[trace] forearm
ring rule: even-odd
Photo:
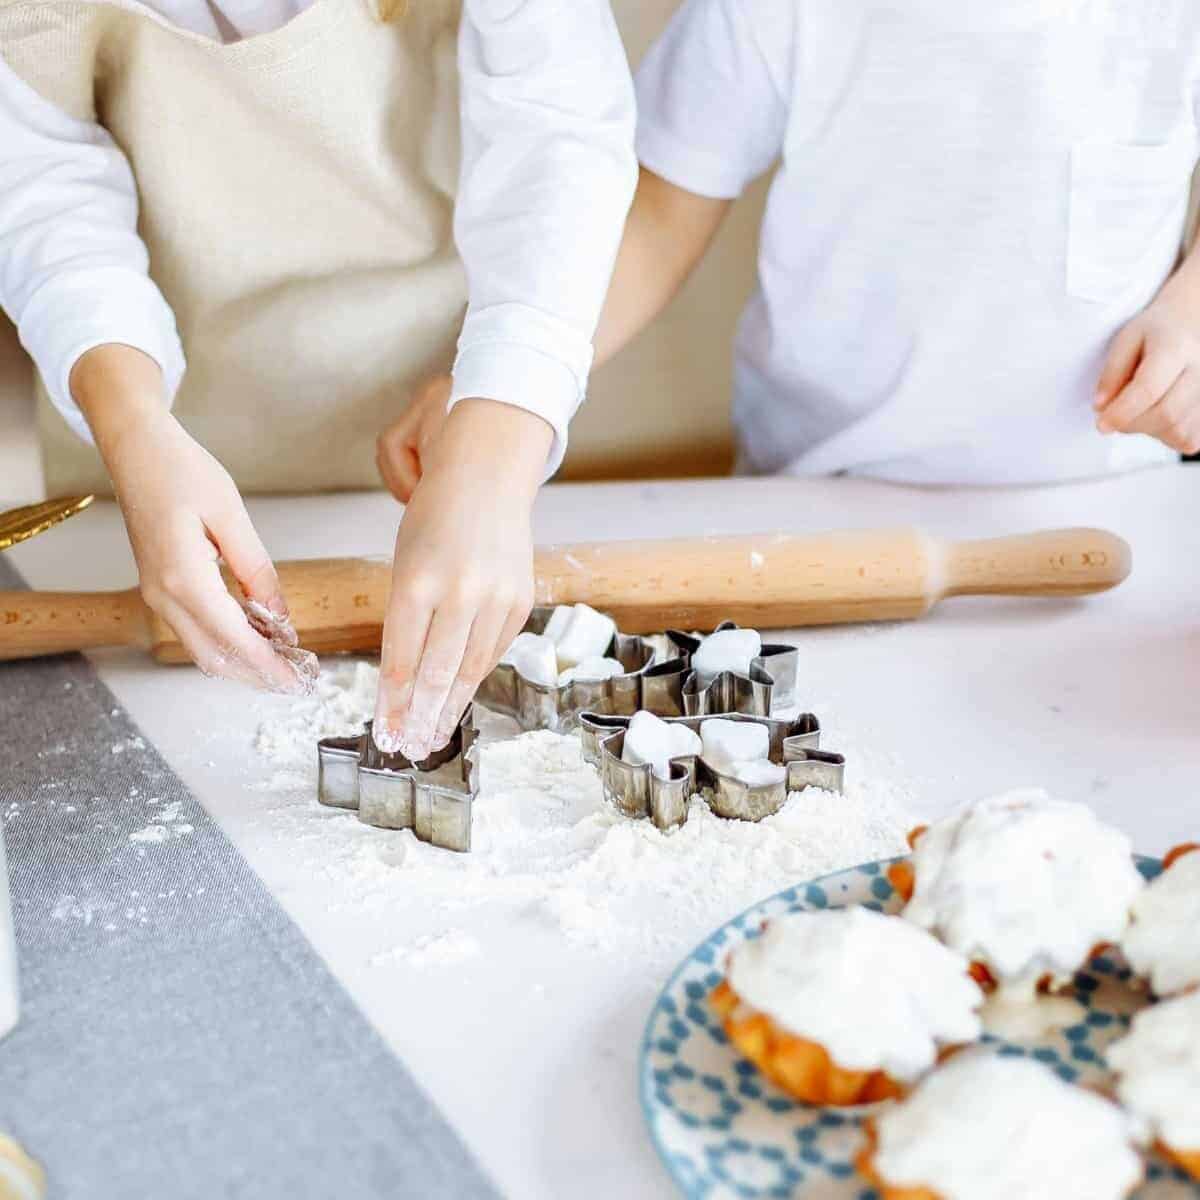
[[[1195,333],[1200,336],[1200,239],[1197,239],[1192,245],[1178,268],[1162,289],[1161,297],[1176,306],[1182,308],[1197,321]]]
[[[700,196],[683,190],[643,167],[596,338],[596,360],[599,365],[614,356],[642,332],[666,309],[707,252],[733,202]]]
[[[547,457],[554,441],[554,430],[545,420],[519,407],[480,398],[461,400],[451,411],[431,450],[426,472],[487,476],[495,493],[527,506],[532,504],[541,482]]]
[[[119,344],[108,344],[93,349],[79,359],[70,375],[71,395],[86,419],[102,458],[110,467],[125,434],[167,414],[164,398],[164,383],[162,371],[156,361],[137,349]]]

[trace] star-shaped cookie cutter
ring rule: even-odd
[[[715,815],[723,818],[757,822],[782,810],[790,793],[812,788],[840,792],[844,789],[845,757],[819,749],[821,728],[817,717],[809,713],[788,721],[728,712],[722,719],[762,725],[769,731],[769,760],[786,768],[784,781],[753,786],[711,767],[700,755],[681,756],[670,761],[670,778],[662,779],[649,764],[632,765],[621,758],[631,717],[584,714],[580,722],[584,758],[599,768],[605,796],[623,816],[651,819],[661,831],[678,827],[686,822],[691,798],[700,792]],[[669,724],[683,724],[697,734],[706,716],[664,717]]]
[[[487,676],[476,695],[476,704],[515,719],[524,731],[543,730],[566,732],[576,727],[581,713],[594,712],[633,715],[642,705],[642,677],[655,661],[657,651],[646,638],[622,634],[618,630],[605,655],[619,660],[626,669],[625,674],[601,681],[577,681],[562,685],[539,684],[526,678],[511,664],[500,664]],[[549,607],[534,608],[523,631],[542,635],[554,610]]]
[[[324,806],[357,812],[362,823],[388,830],[411,829],[418,839],[440,848],[460,852],[470,851],[473,803],[477,792],[477,769],[472,751],[477,735],[472,709],[468,710],[448,746],[416,765],[400,754],[384,754],[374,743],[369,721],[360,736],[324,739],[318,743],[318,800]],[[452,769],[457,759],[457,778]]]
[[[704,639],[669,629],[665,635],[677,654],[669,661],[653,666],[643,675],[640,707],[661,716],[714,716],[735,713],[750,716],[769,717],[773,709],[793,705],[797,693],[799,669],[799,650],[794,646],[783,644],[764,644],[746,673],[727,671],[719,673],[707,684],[703,684],[690,662]],[[735,622],[725,621],[713,631],[722,632],[740,628]]]

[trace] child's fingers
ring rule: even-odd
[[[241,606],[227,591],[218,573],[213,568],[188,596],[190,614],[209,631],[222,656],[246,668],[251,674],[251,682],[257,687],[284,693],[301,693],[308,690],[295,667],[275,650],[271,643],[253,628]]]
[[[433,615],[434,599],[413,577],[401,579],[401,567],[398,559],[384,628],[379,687],[373,731],[375,743],[385,753],[403,752],[409,758],[405,732],[417,670]]]
[[[1183,373],[1185,364],[1174,356],[1148,353],[1143,356],[1141,363],[1133,377],[1110,404],[1101,411],[1096,427],[1102,432],[1127,432],[1130,426],[1163,398]]]
[[[435,745],[438,722],[460,671],[467,648],[475,614],[474,608],[460,601],[448,601],[439,605],[434,613],[415,675],[412,697],[402,734],[407,748],[403,752],[410,761],[418,762],[429,756]]]
[[[455,681],[449,691],[437,722],[433,748],[440,749],[450,741],[465,711],[484,679],[492,669],[509,643],[497,650],[509,617],[508,606],[491,602],[481,609],[474,619]]]
[[[1148,434],[1184,454],[1193,454],[1200,451],[1200,374],[1189,368],[1176,382],[1160,402],[1130,425],[1128,432]]]
[[[210,523],[209,530],[221,554],[247,598],[261,604],[277,617],[285,618],[289,615],[287,605],[274,564],[239,498],[231,510],[218,522]]]
[[[292,666],[274,652],[269,642],[254,632],[237,602],[226,591],[218,576],[218,586],[211,589],[199,586],[180,589],[166,600],[160,613],[175,632],[192,658],[204,673],[244,683],[252,687],[290,694],[305,690],[303,683]]]
[[[1097,385],[1095,407],[1098,412],[1109,404],[1132,378],[1142,356],[1145,343],[1144,332],[1133,324],[1125,326],[1117,335],[1111,345]]]
[[[420,480],[421,474],[420,460],[415,445],[417,427],[413,420],[406,415],[379,435],[377,442],[376,462],[381,478],[390,492],[403,503],[407,503]]]

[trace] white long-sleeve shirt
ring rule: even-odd
[[[452,402],[478,396],[512,404],[542,416],[557,433],[549,471],[557,470],[566,446],[568,424],[584,398],[592,356],[592,340],[637,178],[633,146],[635,107],[629,69],[607,0],[465,0],[459,55],[464,157],[454,229],[469,281],[470,304],[459,345]],[[68,387],[72,368],[86,351],[110,342],[133,346],[162,367],[168,403],[173,399],[187,368],[173,313],[150,276],[147,252],[137,233],[138,191],[128,162],[103,127],[77,121],[47,103],[0,60],[0,304],[15,323],[55,405],[83,439],[90,435]],[[179,27],[220,41],[236,40],[279,28],[309,4],[302,0],[151,0],[154,9]]]

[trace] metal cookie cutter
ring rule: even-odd
[[[734,713],[769,718],[773,705],[784,707],[794,703],[798,682],[799,652],[796,646],[766,643],[745,674],[727,671],[718,674],[705,686],[690,664],[703,639],[670,629],[665,635],[678,653],[672,660],[652,667],[642,676],[642,707],[660,716],[714,716]],[[736,623],[727,621],[719,625],[714,632],[738,629]]]
[[[601,681],[576,681],[561,686],[535,683],[525,678],[510,664],[500,664],[490,673],[476,694],[476,702],[486,708],[514,718],[523,730],[569,731],[575,727],[581,714],[587,712],[631,715],[643,706],[641,684],[643,674],[654,662],[656,655],[653,645],[643,638],[617,632],[606,654],[621,662],[628,673]],[[542,634],[554,610],[548,607],[534,608],[523,632]]]
[[[319,779],[318,800],[328,807],[356,811],[361,822],[381,829],[412,829],[418,839],[443,849],[465,852],[471,847],[472,806],[477,790],[475,766],[471,752],[477,734],[470,708],[449,744],[420,764],[414,764],[400,754],[384,755],[373,742],[370,722],[357,737],[323,739],[318,746]],[[441,769],[449,767],[459,759],[459,779],[447,779]]]
[[[623,762],[622,755],[630,718],[585,713],[580,721],[584,759],[598,766],[606,798],[624,815],[636,818],[649,817],[660,830],[672,829],[686,822],[690,798],[702,790],[712,811],[719,817],[757,822],[781,810],[789,793],[812,788],[841,792],[844,786],[845,757],[820,750],[820,723],[812,713],[787,721],[732,713],[723,719],[763,725],[769,730],[769,760],[786,766],[786,779],[780,783],[752,786],[713,769],[697,754],[671,760],[669,780],[658,777],[651,766]],[[664,718],[670,723],[683,724],[697,734],[705,718],[699,717]]]

